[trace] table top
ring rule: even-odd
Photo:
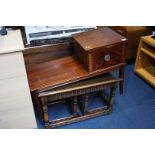
[[[120,68],[120,67],[125,65],[124,63],[116,64],[118,65],[111,66],[107,68],[98,70],[90,73],[85,70],[82,65],[78,62],[74,56],[68,56],[61,58],[43,63],[39,64],[32,64],[27,66],[28,79],[31,92],[32,91],[41,90],[43,91],[52,88],[54,88],[71,83],[91,77],[95,76],[100,75],[106,72],[110,72],[111,70]]]

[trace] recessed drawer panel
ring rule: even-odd
[[[122,53],[123,51],[122,46],[108,46],[110,47],[102,48],[101,48],[93,52],[92,53],[91,57],[92,63],[92,71],[98,70],[99,69],[106,68],[111,66],[116,65],[124,61],[123,58],[123,53]]]
[[[26,75],[26,73],[24,61],[22,52],[17,52],[17,53],[1,54],[0,57],[0,79],[12,78],[21,76]]]

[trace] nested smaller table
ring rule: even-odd
[[[106,114],[110,114],[112,111],[114,99],[115,96],[117,83],[124,79],[114,77],[109,73],[107,74],[102,75],[92,78],[91,78],[63,86],[51,89],[45,91],[39,90],[37,93],[36,91],[32,94],[34,98],[37,108],[38,106],[38,111],[40,114],[44,122],[45,126],[45,128],[54,128],[54,127],[63,125],[83,120],[101,115]],[[49,120],[48,111],[48,106],[51,104],[57,103],[63,100],[66,102],[71,101],[72,112],[70,116],[68,117],[61,118],[56,120]],[[89,109],[89,104],[88,100],[89,94],[96,92],[101,95],[99,96],[106,102],[106,106],[101,107],[90,110]],[[108,96],[108,98],[102,95],[104,94],[102,93],[105,88],[110,88],[110,92]],[[83,98],[84,96],[84,101],[83,106],[78,102],[78,98],[82,96]],[[82,111],[79,113],[80,109]]]

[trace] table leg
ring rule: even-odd
[[[115,85],[116,86],[112,86],[110,91],[109,104],[110,107],[113,107],[114,97],[115,99],[116,90],[117,86]]]
[[[45,128],[50,128],[48,114],[48,109],[47,102],[47,98],[45,97],[41,97],[41,101],[43,109],[43,114],[45,126]]]
[[[122,82],[121,80],[119,84],[120,90],[120,94],[123,94],[124,81],[124,67],[121,67],[119,70],[119,77],[123,79]]]
[[[78,115],[77,108],[77,97],[74,97],[73,101],[74,99],[73,104],[73,116],[77,116]]]
[[[35,106],[35,108],[36,108],[39,115],[42,120],[43,120],[43,111],[41,103],[40,98],[38,98],[38,93],[36,92],[32,92],[32,96],[33,102]]]
[[[84,97],[84,114],[87,114],[88,112],[88,97],[90,96],[86,95]]]

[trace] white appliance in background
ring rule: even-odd
[[[77,33],[87,31],[93,29],[97,28],[95,27],[97,26],[25,26],[25,31],[27,40],[27,44],[30,44],[32,40],[33,41],[38,41],[43,40],[41,41],[48,39],[53,40],[51,39],[55,40],[54,39],[60,40],[58,39],[68,38],[72,36],[70,35]]]

